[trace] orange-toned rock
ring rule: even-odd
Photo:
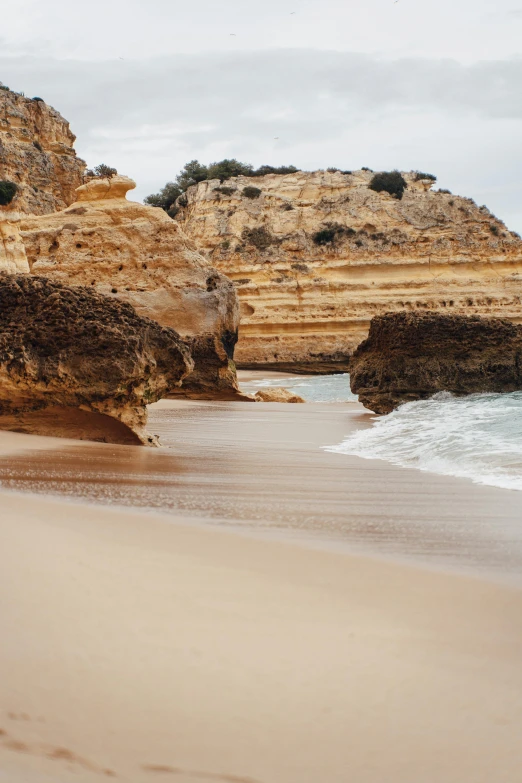
[[[386,311],[427,311],[482,315],[521,320],[522,241],[484,207],[477,206],[472,200],[433,190],[431,181],[417,178],[413,172],[404,174],[408,186],[401,200],[369,189],[372,172],[315,171],[252,178],[238,177],[222,183],[216,180],[202,182],[189,188],[176,217],[183,229],[210,261],[236,283],[241,305],[241,323],[235,361],[242,367],[272,366],[281,369],[347,369],[350,354],[367,335],[371,318]],[[246,187],[255,185],[261,192],[254,198],[243,195]]]
[[[14,204],[18,211],[30,214],[45,214],[64,208],[75,200],[75,188],[82,184],[85,162],[77,157],[73,147],[75,136],[70,130],[69,124],[57,111],[40,99],[30,99],[1,87],[0,92],[0,179],[14,182],[19,188]]]
[[[295,403],[305,403],[305,400],[301,397],[291,392],[287,389],[283,387],[273,387],[260,390],[255,394],[255,400],[259,402],[272,402]]]
[[[196,357],[194,372],[184,383],[180,393],[217,398],[234,396],[238,390],[233,356],[239,317],[237,296],[233,284],[208,263],[176,223],[162,210],[127,200],[126,193],[136,185],[127,177],[117,176],[111,179],[92,179],[78,189],[76,202],[63,211],[45,216],[27,217],[21,223],[22,236],[31,272],[70,285],[84,285],[101,294],[127,302],[141,315],[173,328],[187,341]]]
[[[29,273],[29,267],[23,242],[19,231],[20,215],[18,212],[0,207],[0,272],[15,273]]]

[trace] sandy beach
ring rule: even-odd
[[[520,494],[321,451],[321,446],[336,443],[351,427],[368,425],[368,417],[355,405],[283,405],[163,402],[153,407],[151,418],[166,447],[162,450],[69,442],[0,432],[0,481],[12,491],[1,491],[1,610],[0,779],[10,783],[81,783],[110,777],[135,783],[162,780],[243,783],[484,783],[515,783],[522,761],[519,738],[522,727],[522,595],[518,586]],[[506,572],[513,584],[500,582]]]

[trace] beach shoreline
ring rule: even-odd
[[[143,510],[169,515],[174,523],[180,516],[202,526],[220,526],[258,537],[292,541],[308,546],[413,564],[425,568],[467,574],[522,586],[522,534],[518,526],[522,511],[522,493],[476,484],[469,480],[401,467],[385,461],[333,453],[328,449],[359,429],[372,427],[372,415],[357,403],[308,403],[304,406],[273,403],[210,402],[182,400],[163,400],[149,407],[149,426],[163,444],[163,449],[150,449],[46,438],[0,432],[0,486],[5,490],[61,498],[78,503]]]
[[[90,783],[104,777],[137,783],[170,779],[185,783],[291,783],[344,782],[386,783],[513,783],[522,760],[519,738],[522,727],[522,591],[474,566],[474,576],[453,573],[445,549],[450,541],[462,571],[473,518],[481,514],[485,526],[476,530],[474,558],[491,553],[490,534],[517,513],[519,494],[321,450],[371,419],[355,405],[289,405],[163,401],[151,408],[151,419],[166,445],[163,449],[133,448],[0,433],[0,481],[16,490],[0,491],[0,562],[2,643],[0,668],[10,674],[0,683],[0,777],[11,783]],[[408,548],[422,557],[400,562]],[[456,517],[462,527],[447,537]],[[422,558],[428,550],[443,557]]]

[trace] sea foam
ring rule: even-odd
[[[345,439],[341,444],[325,448],[329,451],[371,459],[382,459],[398,465],[442,474],[471,479],[472,482],[522,491],[522,391],[509,394],[479,394],[458,398],[446,393],[441,393],[427,400],[404,404],[391,414],[374,419],[372,427],[358,431]]]

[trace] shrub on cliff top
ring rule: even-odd
[[[253,173],[253,168],[251,165],[240,162],[235,159],[224,159],[224,160],[210,164],[208,167],[208,179],[218,179],[222,182],[227,179],[242,175],[249,176]]]
[[[169,182],[156,194],[151,194],[144,199],[144,203],[150,206],[159,207],[169,212],[182,192],[178,185],[173,182]]]
[[[11,203],[15,196],[18,190],[18,186],[14,182],[8,181],[0,181],[0,205],[5,206]]]
[[[285,166],[275,167],[267,165],[262,165],[257,169],[252,172],[249,176],[259,177],[271,174],[283,175],[297,172],[298,171],[297,167],[291,165],[289,166]]]
[[[199,163],[197,160],[192,160],[185,165],[175,180],[175,185],[179,188],[180,192],[184,192],[190,186],[204,180],[208,179],[208,167]]]
[[[296,166],[286,166],[276,167],[264,165],[255,170],[252,165],[232,159],[224,159],[224,160],[205,165],[194,159],[186,164],[173,182],[168,182],[158,193],[147,196],[144,200],[146,204],[160,207],[168,211],[178,196],[186,191],[190,186],[209,179],[218,179],[222,182],[236,176],[258,177],[270,174],[277,174],[281,175],[298,172]],[[224,189],[215,189],[224,193]],[[176,191],[176,196],[172,198]]]
[[[407,183],[399,171],[394,171],[390,172],[380,172],[373,177],[368,187],[376,192],[386,192],[399,200],[403,198],[404,191],[407,187]]]
[[[437,178],[436,176],[431,174],[419,171],[415,171],[414,174],[414,180],[416,181],[427,180],[434,182],[436,182]]]
[[[118,174],[116,169],[105,164],[100,164],[93,169],[89,169],[85,172],[87,177],[96,178],[110,179]]]

